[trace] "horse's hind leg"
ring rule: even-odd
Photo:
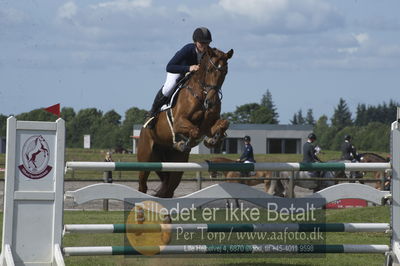
[[[147,193],[148,188],[147,185],[147,180],[150,173],[150,171],[140,171],[139,174],[139,191],[143,193]]]
[[[159,176],[162,182],[160,187],[156,194],[154,196],[162,198],[171,198],[174,196],[174,192],[175,190],[178,186],[181,180],[183,173],[184,172],[161,172]]]
[[[140,135],[140,140],[138,145],[137,156],[137,161],[140,162],[148,162],[152,161],[153,147],[153,143],[154,143],[150,135],[150,131],[147,129],[142,129]],[[150,171],[140,171],[139,174],[139,191],[143,193],[146,193],[148,188],[147,187],[147,180],[150,173]]]

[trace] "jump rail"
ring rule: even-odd
[[[308,224],[294,223],[278,224],[273,223],[269,224],[127,224],[68,224],[64,226],[65,233],[142,233],[165,232],[176,232],[183,229],[186,232],[281,232],[285,231],[290,232],[312,232],[317,229],[320,232],[374,232],[387,233],[390,229],[390,225],[387,223],[329,223],[325,224],[321,223],[317,224],[307,223]]]
[[[71,170],[87,170],[110,171],[182,171],[255,171],[319,171],[328,170],[337,171],[341,170],[346,171],[359,171],[363,170],[376,171],[383,171],[391,168],[391,163],[305,163],[248,163],[244,164],[232,163],[180,163],[176,162],[172,163],[160,162],[150,162],[146,163],[136,162],[66,162],[66,171]]]

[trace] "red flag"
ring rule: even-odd
[[[49,107],[43,109],[58,116],[59,118],[60,116],[60,105],[59,103],[54,105],[53,105]]]

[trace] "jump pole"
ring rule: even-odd
[[[66,170],[87,170],[110,171],[187,171],[185,172],[192,171],[192,172],[199,171],[322,171],[326,170],[339,171],[359,171],[363,170],[376,171],[383,171],[391,168],[391,163],[305,163],[248,163],[244,164],[234,163],[182,163],[176,162],[172,163],[168,162],[66,162]]]
[[[262,232],[312,232],[316,230],[320,232],[376,232],[385,233],[390,230],[390,225],[387,223],[331,223],[325,224],[321,223],[315,224],[312,223],[306,224],[293,223],[281,224],[270,223],[272,224],[68,224],[64,226],[64,232],[67,233],[144,233],[165,232],[169,232],[173,233],[182,231],[187,232]]]
[[[309,244],[299,245],[286,245],[265,244],[261,245],[175,245],[142,247],[138,250],[133,247],[125,246],[108,246],[86,247],[65,247],[63,250],[66,256],[86,256],[109,255],[142,255],[148,252],[159,255],[174,254],[254,254],[283,253],[297,253],[301,254],[312,253],[382,253],[387,253],[390,249],[388,245],[313,245]]]

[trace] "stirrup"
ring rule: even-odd
[[[143,126],[143,128],[147,128],[150,123],[155,119],[155,116],[150,117],[148,120],[147,120]]]

